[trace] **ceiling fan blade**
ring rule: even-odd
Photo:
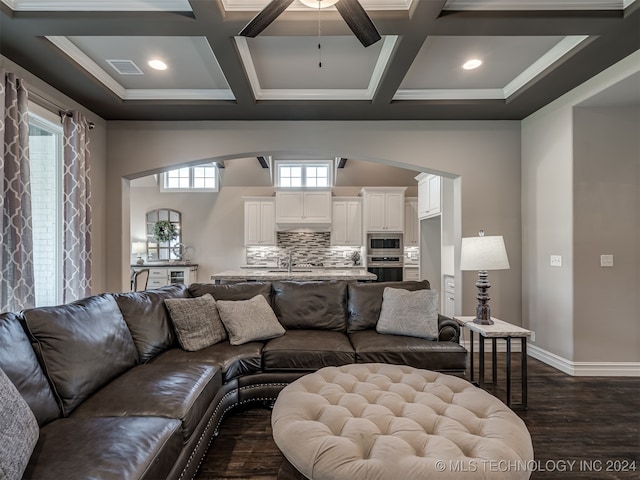
[[[376,28],[364,9],[357,0],[340,0],[334,5],[349,27],[365,48],[382,39]]]
[[[252,19],[243,29],[239,34],[240,36],[251,37],[255,37],[259,34],[276,19],[279,15],[283,13],[290,4],[293,3],[293,0],[272,0],[269,4]]]

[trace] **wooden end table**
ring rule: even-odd
[[[506,402],[509,407],[520,407],[525,410],[528,408],[527,397],[527,338],[531,335],[531,331],[492,317],[494,324],[490,325],[485,325],[473,323],[474,316],[453,316],[454,320],[470,331],[470,381],[474,382],[474,332],[479,333],[479,379],[478,384],[482,387],[485,383],[484,373],[485,367],[485,355],[484,340],[490,337],[492,341],[492,384],[497,386],[497,370],[496,351],[497,339],[504,339],[506,343]],[[522,402],[514,405],[511,400],[511,338],[521,338],[521,382]]]

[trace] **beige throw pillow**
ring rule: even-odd
[[[411,336],[434,340],[438,339],[438,292],[434,290],[423,290],[411,291],[386,287],[383,294],[383,300],[379,319],[376,328],[377,333]]]
[[[277,337],[283,335],[285,330],[278,320],[271,307],[263,295],[257,295],[249,300],[231,301],[218,300],[217,304],[220,317],[228,333],[231,345],[239,345],[253,341],[259,341]]]
[[[196,351],[214,344],[226,339],[227,335],[219,315],[214,298],[209,293],[200,297],[164,299],[164,302],[168,309],[180,344],[183,349],[189,351]]]

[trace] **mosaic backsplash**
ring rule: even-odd
[[[326,267],[332,267],[353,266],[353,262],[350,258],[353,253],[357,251],[362,258],[362,248],[358,247],[338,246],[332,246],[330,242],[330,232],[277,232],[277,247],[246,247],[246,265],[258,265],[262,264],[275,265],[278,260],[282,267],[288,260],[288,256],[291,251],[293,264],[307,264],[322,265]]]

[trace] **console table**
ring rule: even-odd
[[[484,374],[485,364],[485,355],[484,342],[485,338],[492,338],[492,379],[493,385],[497,385],[497,366],[496,353],[497,339],[504,339],[506,343],[506,402],[509,407],[520,407],[526,410],[528,406],[527,401],[527,338],[531,335],[531,331],[492,317],[493,325],[478,324],[473,322],[474,316],[454,316],[454,320],[470,331],[470,380],[474,382],[474,332],[479,333],[479,385],[483,386],[485,382]],[[521,338],[521,382],[522,402],[518,404],[512,404],[511,397],[511,338]]]

